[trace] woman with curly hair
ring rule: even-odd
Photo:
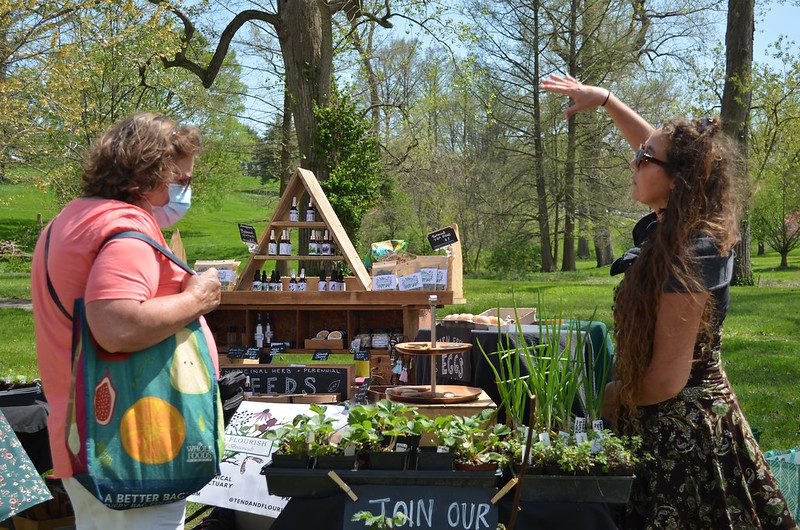
[[[606,388],[604,414],[614,420],[618,431],[639,434],[643,440],[643,450],[653,456],[636,480],[625,518],[625,528],[721,529],[726,528],[798,528],[753,436],[720,362],[721,328],[729,306],[729,289],[733,268],[733,246],[737,240],[739,212],[735,182],[735,152],[723,135],[719,119],[671,120],[657,130],[603,87],[584,85],[570,76],[542,79],[541,88],[571,97],[574,104],[565,110],[565,117],[583,110],[603,106],[635,152],[632,162],[632,198],[653,210],[633,227],[634,247],[611,266],[611,274],[626,273],[616,292],[614,313],[617,354],[613,380]]]
[[[87,152],[83,174],[83,197],[73,200],[48,224],[34,251],[31,280],[38,367],[50,408],[48,426],[55,478],[61,478],[73,505],[78,529],[183,528],[186,499],[169,504],[117,511],[104,506],[74,476],[64,432],[72,377],[71,346],[73,300],[83,298],[86,303],[86,318],[95,340],[108,353],[139,351],[154,346],[199,317],[216,368],[217,353],[211,332],[201,316],[218,307],[221,287],[215,268],[198,275],[190,275],[142,240],[127,238],[109,240],[113,235],[127,231],[138,231],[166,248],[161,229],[175,224],[187,211],[191,202],[191,184],[194,161],[202,146],[200,131],[193,127],[181,127],[163,115],[140,111],[121,120],[103,133]]]

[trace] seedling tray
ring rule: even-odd
[[[634,476],[572,476],[550,475],[525,475],[522,481],[521,499],[525,501],[546,502],[596,502],[616,504],[628,503]]]
[[[446,471],[410,471],[388,470],[336,470],[337,475],[348,485],[385,485],[394,486],[409,485],[496,488],[499,476],[496,472]],[[305,469],[277,468],[269,464],[262,467],[261,474],[265,476],[270,494],[286,497],[323,497],[343,492],[327,474],[329,469]]]

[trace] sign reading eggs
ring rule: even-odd
[[[175,334],[176,348],[172,359],[170,371],[170,380],[173,387],[180,392],[186,394],[202,394],[208,392],[211,386],[211,375],[205,366],[200,355],[197,339],[191,330],[185,328]]]

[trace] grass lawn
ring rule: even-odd
[[[789,255],[789,269],[778,269],[779,257],[774,251],[752,260],[759,287],[732,289],[730,310],[724,329],[723,353],[726,369],[752,426],[762,431],[761,444],[764,449],[790,448],[800,444],[800,401],[797,390],[800,370],[800,250]],[[596,318],[610,324],[612,291],[619,279],[608,276],[608,268],[596,269],[593,261],[579,262],[577,272],[530,275],[518,281],[465,278],[466,306],[448,306],[439,314],[477,312],[496,306],[510,307],[514,298],[518,307],[535,306],[540,291],[552,313],[560,306],[564,314],[583,319]],[[246,249],[240,240],[236,223],[242,222],[254,225],[259,234],[263,231],[277,200],[276,186],[260,191],[256,179],[242,179],[238,191],[230,195],[219,208],[193,208],[180,225],[189,260],[246,258]],[[41,211],[46,221],[56,213],[56,205],[22,179],[20,183],[0,186],[0,240],[15,240],[29,253],[36,237],[36,214]],[[0,375],[11,373],[37,377],[31,314],[21,309],[0,309]],[[0,258],[0,298],[29,298],[29,260]],[[626,243],[618,241],[620,248]]]

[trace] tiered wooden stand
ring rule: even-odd
[[[401,330],[406,340],[413,340],[418,331],[420,311],[429,309],[428,298],[432,293],[438,295],[438,307],[462,301],[460,243],[454,253],[458,256],[449,272],[450,288],[444,291],[371,291],[371,278],[313,173],[299,168],[290,182],[260,240],[258,248],[241,270],[235,291],[223,292],[220,306],[206,318],[216,338],[220,353],[224,355],[232,344],[227,343],[228,329],[236,329],[236,346],[253,347],[257,313],[270,313],[274,341],[292,341],[296,347],[285,351],[312,355],[315,350],[303,348],[305,339],[312,338],[318,330],[345,330],[348,340],[352,340],[360,329]],[[343,292],[319,292],[315,276],[308,279],[306,292],[289,292],[288,278],[283,279],[283,292],[252,292],[253,274],[271,260],[295,260],[299,262],[339,261],[347,263],[354,274],[346,279],[347,290]],[[283,228],[328,230],[339,254],[335,256],[311,256],[296,252],[291,256],[266,255],[270,231]],[[288,222],[292,196],[301,199],[306,195],[312,198],[317,214],[315,222]],[[390,350],[370,348],[370,372],[380,375],[375,384],[388,384],[390,375]],[[345,343],[344,348],[330,353],[350,353]],[[300,211],[301,220],[306,212]]]

